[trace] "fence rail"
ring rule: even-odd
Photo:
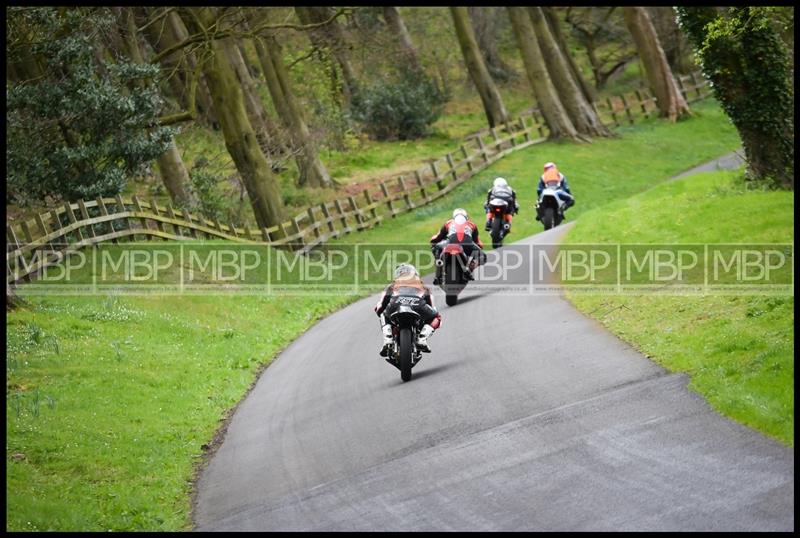
[[[383,181],[355,196],[349,196],[309,207],[289,220],[272,227],[259,229],[238,227],[175,208],[171,204],[159,205],[155,199],[143,200],[135,196],[125,200],[120,196],[66,203],[22,222],[7,224],[7,284],[30,280],[37,271],[84,247],[109,242],[161,239],[172,240],[219,238],[242,243],[255,243],[297,248],[305,252],[333,238],[375,226],[384,220],[428,204],[447,194],[465,181],[510,153],[547,140],[547,127],[537,109],[529,109],[514,121],[470,135],[458,149],[434,160],[410,174]],[[626,95],[614,96],[595,104],[600,118],[607,126],[618,126],[658,114],[656,99],[647,90],[638,90]],[[693,73],[677,78],[679,87],[687,101],[692,102],[706,97],[711,93],[704,78]]]

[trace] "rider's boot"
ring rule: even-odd
[[[487,218],[487,219],[485,226],[485,230],[490,232],[492,223],[492,218]]]
[[[425,324],[418,334],[417,343],[417,347],[420,351],[428,353],[431,351],[427,341],[428,337],[433,333],[435,329],[429,324]]]
[[[392,329],[391,325],[387,323],[382,328],[383,340],[383,344],[382,348],[379,353],[381,357],[387,357],[393,345],[393,340]]]
[[[433,282],[434,285],[440,285],[441,283],[443,268],[443,266],[441,266],[437,265],[435,271],[435,276]]]

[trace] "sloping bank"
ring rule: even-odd
[[[763,292],[747,295],[735,287],[723,295],[711,291],[707,296],[648,293],[633,295],[585,295],[574,290],[567,292],[570,299],[581,311],[596,319],[617,335],[669,370],[688,373],[691,377],[690,388],[702,394],[713,407],[723,414],[792,446],[794,442],[794,294]],[[696,248],[699,243],[722,249],[717,270],[721,275],[736,254],[735,247],[719,246],[734,243],[755,251],[762,244],[793,244],[793,192],[749,190],[742,179],[742,171],[720,171],[703,173],[659,186],[647,192],[584,213],[566,237],[565,243],[650,244],[672,245]],[[756,286],[769,277],[773,283],[784,282],[756,267],[755,253],[749,273]],[[779,256],[775,255],[770,263],[778,267]],[[791,270],[791,260],[787,259],[783,270]],[[714,272],[709,264],[709,275],[713,280]]]
[[[285,346],[325,315],[358,298],[360,294],[323,296],[188,295],[47,297],[29,298],[31,307],[7,316],[7,529],[12,530],[171,530],[188,529],[192,472],[227,413],[240,401],[260,372]],[[541,231],[541,225],[532,218],[536,179],[544,161],[555,161],[568,176],[579,203],[571,211],[570,220],[592,208],[638,193],[680,172],[736,149],[741,142],[727,119],[712,101],[696,104],[697,117],[672,125],[653,120],[619,129],[620,138],[587,144],[545,143],[511,155],[435,203],[337,242],[373,243],[426,240],[457,205],[480,216],[487,186],[495,176],[504,175],[518,192],[522,207],[510,240]]]

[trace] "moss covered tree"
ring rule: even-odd
[[[694,45],[704,74],[711,82],[714,93],[740,134],[747,159],[747,178],[753,181],[762,181],[786,188],[794,188],[794,110],[792,77],[787,47],[772,24],[770,7],[744,7],[718,8],[702,7],[676,7],[680,24]]]

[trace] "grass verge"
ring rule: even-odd
[[[275,296],[46,297],[30,299],[31,307],[7,315],[7,529],[12,530],[178,530],[190,527],[190,483],[193,469],[225,413],[248,391],[258,370],[320,317],[358,298],[355,294],[317,297]],[[456,206],[464,206],[479,220],[490,179],[502,174],[517,189],[523,209],[516,220],[510,240],[542,230],[533,217],[535,185],[542,163],[553,159],[568,176],[578,201],[569,218],[612,201],[647,189],[673,175],[739,147],[738,136],[719,108],[712,101],[696,105],[697,117],[672,125],[654,119],[618,130],[622,137],[587,144],[547,143],[512,154],[438,202],[337,242],[371,243],[425,242]]]
[[[654,294],[626,296],[592,296],[567,293],[578,309],[594,317],[614,333],[669,370],[691,375],[690,388],[703,395],[711,405],[721,413],[789,445],[794,445],[794,297],[772,295],[730,296],[658,296]],[[715,172],[701,174],[659,186],[645,193],[585,213],[566,237],[565,243],[793,243],[793,193],[747,190],[739,172]]]

